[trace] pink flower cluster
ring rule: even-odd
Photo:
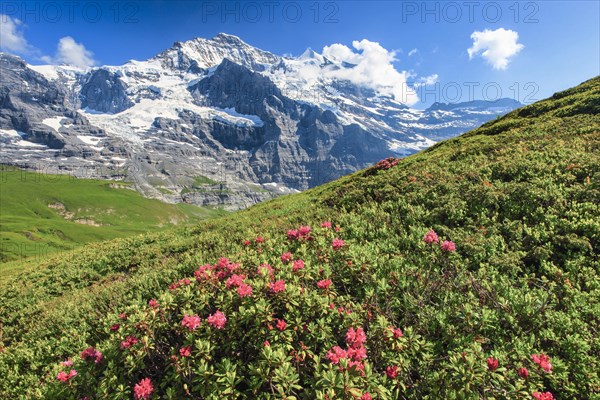
[[[189,286],[191,283],[190,279],[189,279],[185,278],[187,279],[182,279],[177,282],[173,283],[169,286],[169,290],[175,290],[183,286]]]
[[[398,368],[398,366],[387,366],[386,369],[386,374],[389,379],[396,379],[399,373]]]
[[[399,163],[401,159],[391,157],[378,161],[373,168],[377,170],[386,170],[391,168]]]
[[[436,232],[432,230],[430,230],[424,235],[423,240],[426,244],[431,245],[435,243],[439,243],[439,238]],[[443,241],[440,246],[442,250],[443,251],[448,252],[452,252],[456,251],[456,246],[454,242],[447,240]]]
[[[121,346],[120,344],[121,349],[128,349],[139,342],[139,341],[135,336],[131,335],[127,337],[126,338],[125,340],[121,342]]]
[[[347,359],[349,360],[348,364],[351,369],[352,367],[362,371],[364,367],[362,360],[367,357],[364,345],[366,341],[366,335],[361,327],[355,328],[352,327],[347,331],[346,338],[347,349],[345,350],[338,346],[335,346],[327,353],[326,357],[334,364],[339,364],[341,359]]]
[[[533,398],[537,400],[554,400],[554,398],[551,392],[542,392],[544,393],[538,392],[533,392],[532,395]]]
[[[153,308],[154,309],[158,308],[159,307],[159,303],[154,299],[150,299],[148,303],[149,307]]]
[[[65,383],[69,380],[74,377],[78,374],[76,370],[72,369],[68,372],[69,373],[63,371],[59,372],[56,377],[57,380],[61,382]]]
[[[210,315],[207,319],[208,323],[217,329],[223,329],[227,321],[227,319],[224,314],[220,311],[216,311],[214,314]]]
[[[430,230],[424,235],[423,239],[426,244],[430,244],[437,243],[440,241],[436,232],[432,230]]]
[[[328,289],[329,287],[332,283],[331,279],[324,279],[326,280],[321,280],[317,282],[317,287],[321,289]]]
[[[285,280],[279,280],[269,284],[270,291],[273,293],[277,293],[285,291]]]
[[[287,325],[286,321],[282,319],[278,319],[276,324],[276,328],[280,331],[284,331],[287,326]]]
[[[332,242],[332,248],[337,251],[338,250],[340,250],[344,245],[345,244],[344,241],[338,238],[334,238]]]
[[[332,225],[333,224],[329,221],[325,221],[321,223],[321,227],[327,229],[331,229]]]
[[[304,268],[305,266],[305,264],[303,260],[299,259],[300,260],[294,260],[292,270],[293,268],[293,272],[296,272]]]
[[[401,329],[391,326],[387,328],[392,334],[393,338],[397,339],[398,338],[403,337],[403,333]]]
[[[550,361],[550,357],[543,353],[541,354],[533,354],[531,357],[534,362],[535,363],[546,372],[548,372],[548,373],[552,371],[552,365]]]
[[[134,400],[149,400],[154,390],[153,384],[149,378],[143,378],[139,383],[134,386]]]
[[[97,350],[93,347],[88,347],[88,348],[81,352],[80,355],[83,360],[88,362],[92,362],[92,361],[98,364],[103,361],[103,354],[99,351]]]
[[[280,258],[283,263],[286,264],[291,261],[292,257],[292,254],[289,252],[285,252],[287,253],[283,253]]]
[[[191,331],[195,330],[200,324],[201,320],[199,316],[197,315],[185,315],[182,320],[181,325]]]
[[[486,360],[488,368],[490,371],[494,371],[498,368],[499,364],[499,360],[493,357],[490,357]]]
[[[189,357],[191,354],[191,346],[184,346],[180,348],[179,351],[180,356],[185,357]]]
[[[288,230],[287,234],[288,240],[292,241],[299,240],[311,240],[310,234],[312,229],[308,226],[300,226],[298,229]]]
[[[237,273],[240,269],[240,265],[236,263],[231,262],[228,258],[220,258],[217,263],[213,265],[207,264],[200,266],[197,271],[194,272],[197,282],[207,281],[215,278],[218,280],[222,280],[227,278]]]

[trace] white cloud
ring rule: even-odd
[[[487,29],[483,31],[476,31],[471,34],[471,39],[473,39],[473,45],[468,49],[469,59],[473,59],[475,56],[480,54],[495,69],[502,70],[506,69],[511,58],[520,52],[525,47],[518,42],[518,32],[501,28],[493,31]]]
[[[415,49],[410,50],[408,54],[409,58],[410,57],[418,53],[418,49],[417,48],[413,48]]]
[[[32,53],[35,49],[30,45],[28,43],[24,36],[23,29],[23,23],[19,20],[15,18],[14,19],[9,16],[4,14],[0,14],[0,49],[7,51],[22,54]]]
[[[56,56],[52,57],[43,57],[42,59],[47,62],[57,64],[65,64],[80,67],[89,67],[96,64],[93,53],[85,48],[84,44],[77,43],[71,36],[67,36],[60,39],[57,46]]]
[[[439,78],[438,74],[433,74],[431,75],[419,78],[417,83],[415,83],[415,87],[428,86],[433,85],[438,82],[438,78]]]
[[[342,44],[333,44],[323,49],[323,56],[339,62],[344,62],[355,65],[353,67],[339,68],[329,67],[320,72],[327,78],[347,80],[355,84],[370,88],[384,95],[392,96],[398,101],[410,105],[418,102],[418,97],[414,90],[408,87],[406,81],[410,74],[405,71],[397,71],[392,62],[397,61],[395,51],[389,51],[376,42],[364,39],[352,43],[354,50]]]

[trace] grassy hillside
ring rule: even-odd
[[[218,215],[220,211],[188,205],[171,205],[145,198],[122,183],[112,183],[105,181],[78,179],[65,175],[54,175],[28,172],[10,167],[1,167],[0,176],[0,232],[1,238],[0,263],[30,257],[37,261],[57,251],[70,250],[83,244],[132,235],[165,228],[182,223],[192,222]],[[4,274],[10,267],[18,268],[17,264],[0,266]]]
[[[387,162],[301,194],[279,198],[226,217],[206,221],[192,227],[86,246],[71,255],[54,255],[0,286],[0,397],[15,398],[157,398],[440,399],[600,399],[600,263],[597,246],[600,236],[600,77],[513,112],[474,131],[397,162]],[[75,365],[60,365],[69,357]],[[435,243],[431,229],[440,237]]]

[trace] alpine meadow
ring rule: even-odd
[[[367,168],[297,194],[285,195],[227,215],[206,211],[214,218],[142,234],[126,225],[127,236],[97,243],[75,236],[81,246],[69,252],[54,251],[39,260],[13,261],[11,275],[0,281],[0,399],[362,399],[600,399],[600,76],[577,86],[510,112],[462,135],[441,142],[406,158],[387,158]],[[182,218],[193,211],[164,206],[151,222],[141,214],[135,217],[140,231],[151,231],[174,215]],[[82,211],[81,217],[102,222],[102,214],[88,216]],[[72,207],[94,208],[89,199]],[[109,239],[118,235],[108,230],[97,239]],[[143,200],[136,198],[121,202],[130,207]]]

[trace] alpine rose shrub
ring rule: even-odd
[[[258,394],[275,392],[282,397],[370,399],[419,398],[423,395],[433,398],[446,398],[468,392],[461,382],[465,376],[472,381],[470,389],[488,393],[490,398],[523,398],[523,392],[539,400],[554,400],[548,389],[554,391],[551,358],[543,353],[531,355],[531,360],[540,368],[535,374],[508,361],[509,368],[500,368],[498,357],[485,357],[479,342],[458,345],[446,358],[435,361],[430,342],[411,326],[400,329],[392,321],[411,317],[385,312],[412,282],[418,287],[443,291],[445,282],[453,277],[443,274],[436,283],[435,273],[425,277],[407,269],[405,282],[400,286],[397,272],[385,272],[377,281],[373,275],[381,265],[369,266],[369,261],[357,259],[353,249],[332,255],[329,243],[335,252],[346,246],[343,239],[334,237],[328,223],[316,234],[305,224],[287,234],[297,242],[269,240],[269,247],[254,246],[266,242],[260,235],[241,254],[240,264],[223,257],[214,264],[201,265],[194,273],[196,282],[184,277],[165,287],[165,297],[153,298],[129,316],[124,313],[107,322],[110,332],[106,343],[100,345],[112,359],[104,363],[102,353],[92,346],[84,349],[76,366],[69,358],[59,363],[59,368],[73,368],[68,372],[59,370],[52,380],[58,391],[73,391],[73,399],[104,398],[93,389],[105,385],[115,393],[125,387],[133,388],[133,399],[186,398],[192,392],[200,398],[209,398],[211,394],[242,393],[239,397],[256,398]],[[441,386],[424,386],[413,379],[426,373],[435,362],[443,363],[440,371],[454,371],[452,375],[440,375]],[[366,281],[370,286],[369,299],[357,303],[349,293],[364,286]],[[434,256],[431,270],[440,259],[443,267],[453,264],[455,258]],[[428,245],[439,244],[439,237],[430,230],[423,239]],[[111,383],[103,377],[115,371],[125,377]],[[454,251],[454,242],[445,241],[438,246],[445,252]],[[291,251],[284,251],[289,245],[299,258],[294,260]],[[418,307],[430,312],[427,301]],[[459,308],[465,300],[461,295],[457,300]],[[421,250],[424,255],[432,255],[431,249]],[[200,330],[202,319],[208,324]],[[336,290],[332,290],[332,281],[336,281]]]

